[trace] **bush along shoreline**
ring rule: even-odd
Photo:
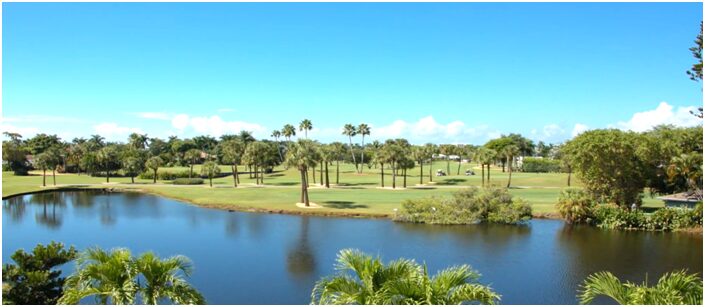
[[[606,229],[661,231],[669,231],[691,229],[697,227],[702,227],[703,217],[703,206],[701,201],[694,209],[666,207],[658,209],[650,214],[638,209],[630,209],[610,204],[601,205],[590,196],[587,191],[575,189],[568,189],[561,192],[556,208],[563,219],[569,224],[587,224]]]
[[[399,222],[438,224],[470,224],[487,223],[510,224],[520,224],[530,220],[532,216],[530,204],[521,198],[514,198],[505,188],[484,188],[470,187],[470,188],[456,192],[450,197],[434,197],[415,200],[405,200],[402,204],[402,208],[395,213],[393,220]]]

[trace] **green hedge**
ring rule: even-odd
[[[483,222],[507,224],[514,224],[523,222],[531,219],[531,207],[527,202],[519,198],[515,199],[504,189],[495,188],[481,189],[473,187],[453,193],[451,198],[440,198],[436,197],[414,200],[407,200],[402,204],[402,208],[394,217],[394,221],[436,224],[473,224]]]
[[[561,171],[560,161],[552,159],[525,157],[522,162],[522,172],[545,173],[553,173]]]
[[[174,172],[158,172],[157,174],[158,178],[156,179],[161,180],[173,180],[179,178],[188,178],[189,176],[189,172],[187,169],[186,171]],[[154,178],[154,172],[152,171],[147,171],[139,175],[140,180],[141,179],[150,179],[150,180]],[[194,171],[193,177],[200,177]]]
[[[200,178],[180,178],[173,180],[173,182],[172,183],[176,185],[199,185],[204,183],[204,180]]]

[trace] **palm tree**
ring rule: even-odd
[[[505,156],[507,161],[509,172],[507,187],[508,188],[510,187],[511,183],[512,173],[514,161],[514,159],[518,154],[519,156],[520,151],[519,147],[515,145],[508,145],[503,148],[501,154]]]
[[[108,145],[99,150],[97,154],[97,157],[101,165],[105,167],[106,175],[106,182],[109,182],[110,176],[110,171],[112,167],[112,164],[117,162],[118,151],[116,145]]]
[[[433,182],[432,178],[433,170],[433,157],[434,155],[437,151],[437,145],[430,143],[424,144],[424,148],[426,152],[426,154],[429,159],[429,182]]]
[[[299,129],[300,131],[304,131],[305,135],[306,140],[307,138],[307,131],[308,131],[312,130],[313,126],[311,121],[307,119],[305,119],[301,121],[299,125]]]
[[[192,262],[186,257],[179,255],[165,259],[161,259],[151,252],[148,252],[143,254],[135,260],[137,270],[141,274],[144,279],[144,285],[141,286],[140,292],[144,304],[149,304],[153,305],[158,304],[161,300],[166,299],[180,305],[189,304],[206,304],[204,297],[183,278],[189,277],[193,270]]]
[[[336,163],[336,185],[339,184],[339,164],[340,160],[344,153],[345,149],[345,145],[339,142],[334,142],[330,144],[330,145],[334,154]]]
[[[370,127],[366,124],[362,123],[357,128],[357,133],[361,135],[362,136],[362,140],[361,144],[362,148],[361,153],[361,160],[360,164],[359,173],[363,173],[362,172],[364,165],[364,141],[365,135],[370,135],[371,131]]]
[[[674,305],[678,304],[693,305],[702,305],[703,301],[703,280],[696,274],[687,274],[686,271],[678,271],[664,274],[658,281],[656,285],[649,287],[646,281],[640,285],[629,282],[623,283],[615,276],[609,272],[599,272],[588,276],[581,287],[578,297],[580,300],[580,304],[589,304],[599,296],[606,296],[611,298],[619,304],[624,305]]]
[[[271,135],[271,137],[275,138],[275,142],[276,140],[278,154],[280,158],[280,162],[283,162],[283,158],[281,152],[281,150],[279,146],[279,138],[281,137],[282,133],[278,130],[274,130]]]
[[[285,124],[281,132],[284,137],[287,138],[288,143],[289,142],[291,141],[291,137],[296,135],[296,130],[294,126],[289,124]]]
[[[234,187],[236,187],[239,182],[239,176],[237,166],[241,163],[242,155],[243,155],[245,146],[243,142],[238,139],[233,139],[221,143],[223,157],[222,158],[223,162],[231,165],[231,171],[232,171]]]
[[[149,137],[145,134],[131,133],[128,138],[128,143],[132,149],[145,149],[147,146]]]
[[[194,148],[186,151],[184,155],[184,160],[185,158],[188,162],[190,167],[189,174],[189,178],[192,178],[193,168],[194,164],[201,158],[201,152],[203,152],[199,149]]]
[[[145,166],[149,169],[153,170],[153,183],[157,184],[156,183],[157,178],[158,174],[158,168],[162,166],[164,162],[163,161],[159,156],[155,156],[150,158],[145,162]]]
[[[144,164],[144,160],[137,156],[127,156],[123,161],[123,169],[126,175],[129,175],[131,178],[131,182],[134,183],[134,177],[142,172],[145,168]]]
[[[426,268],[412,260],[398,259],[384,265],[379,257],[373,257],[356,250],[346,249],[339,252],[337,259],[336,269],[339,273],[334,276],[324,278],[317,282],[312,292],[312,304],[360,304],[364,305],[403,304],[430,304],[434,305],[447,304],[475,303],[492,304],[499,300],[499,296],[486,286],[476,283],[479,274],[466,265],[453,267],[444,270],[430,278]]]
[[[34,157],[33,166],[38,169],[42,169],[43,175],[42,186],[46,186],[46,169],[50,167],[50,163],[51,158],[48,153],[44,152],[39,154]]]
[[[165,259],[160,259],[150,252],[146,253],[134,260],[128,249],[115,249],[111,251],[106,251],[99,248],[89,248],[78,257],[76,271],[66,279],[63,296],[59,300],[59,304],[78,304],[82,298],[95,297],[96,303],[105,304],[136,304],[140,294],[143,304],[156,304],[165,299],[176,304],[206,304],[205,300],[202,295],[185,281],[184,277],[188,277],[192,271],[192,265],[189,259],[183,256],[177,256]]]
[[[286,161],[288,165],[295,167],[299,170],[301,177],[301,197],[300,202],[305,204],[305,206],[309,207],[308,186],[306,175],[308,168],[316,164],[318,159],[313,142],[306,140],[299,140],[287,154]]]
[[[455,146],[451,144],[443,144],[439,146],[440,153],[446,156],[445,158],[447,163],[447,175],[450,176],[450,170],[449,166],[450,160],[450,155],[454,154],[455,150]]]
[[[209,178],[209,186],[212,187],[212,181],[213,177],[218,175],[221,171],[216,162],[210,161],[208,161],[203,164],[201,169],[201,173]]]
[[[355,157],[353,149],[352,141],[352,137],[356,135],[357,131],[355,127],[351,124],[345,124],[343,130],[342,134],[347,136],[349,137],[349,141],[350,149],[353,161],[354,165],[355,163],[356,171],[360,172],[359,171],[358,166]]]
[[[490,153],[488,148],[485,147],[481,147],[476,150],[475,155],[475,159],[481,167],[482,185],[484,188],[485,184],[485,163],[486,163],[492,159],[489,156]]]
[[[94,297],[99,304],[135,304],[139,286],[136,279],[138,271],[132,259],[130,251],[126,249],[115,249],[109,252],[98,248],[89,248],[78,257],[76,271],[66,279],[63,296],[59,300],[59,304],[77,305],[82,298]]]

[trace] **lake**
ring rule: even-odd
[[[150,250],[162,257],[183,254],[193,261],[196,269],[189,281],[203,293],[209,304],[308,304],[314,283],[322,277],[332,273],[337,251],[346,248],[355,248],[382,257],[385,262],[399,257],[412,258],[427,264],[431,273],[452,265],[469,264],[483,275],[480,280],[502,295],[502,304],[576,304],[576,289],[588,274],[603,270],[613,271],[619,278],[640,282],[647,276],[652,283],[664,272],[683,269],[702,274],[703,252],[702,235],[633,231],[611,231],[582,226],[570,226],[556,220],[534,220],[523,226],[493,225],[449,226],[396,223],[386,219],[356,219],[234,212],[202,208],[166,198],[136,193],[110,193],[94,191],[75,192],[52,192],[21,196],[3,200],[2,229],[2,263],[8,263],[13,252],[21,247],[29,251],[38,243],[46,244],[53,240],[82,249],[96,245],[104,248],[127,247],[135,254]],[[68,264],[64,270],[71,271],[74,264]]]

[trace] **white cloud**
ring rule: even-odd
[[[20,127],[9,124],[2,123],[1,125],[0,123],[0,132],[10,132],[17,133],[23,136],[23,138],[27,138],[28,136],[32,136],[40,132],[39,128],[33,127]]]
[[[589,127],[586,125],[578,123],[576,123],[572,131],[572,137],[574,137],[585,131],[589,130]]]
[[[655,109],[642,112],[636,112],[628,122],[619,122],[615,125],[610,125],[610,127],[615,127],[624,130],[630,130],[638,132],[646,131],[658,125],[667,124],[682,127],[694,126],[702,124],[702,120],[690,114],[690,111],[695,111],[697,107],[679,107],[674,111],[674,107],[666,102],[661,102]]]
[[[119,126],[118,124],[110,122],[105,122],[94,126],[94,132],[103,136],[110,140],[120,139],[120,137],[125,137],[129,134],[135,132],[133,133],[145,134],[142,130],[138,128],[134,128]]]
[[[140,113],[136,113],[138,117],[149,119],[168,120],[172,117],[168,114],[160,112],[138,112]]]
[[[494,130],[490,130],[488,126],[482,125],[475,127],[467,127],[465,123],[457,120],[445,124],[437,122],[432,116],[428,116],[422,118],[415,122],[407,122],[403,120],[396,120],[389,125],[377,127],[371,124],[372,131],[371,138],[381,140],[389,138],[407,138],[412,143],[427,142],[471,143],[472,142],[485,141],[490,138],[497,137],[501,135],[500,131]]]
[[[547,138],[552,138],[555,136],[559,136],[565,133],[565,130],[558,125],[556,124],[550,124],[543,127],[543,135]]]
[[[217,115],[215,115],[208,117],[191,117],[186,114],[178,114],[171,119],[172,126],[182,132],[187,129],[191,129],[200,134],[206,134],[214,136],[218,136],[230,133],[237,133],[243,130],[253,132],[253,134],[261,134],[267,131],[264,127],[258,124],[239,121],[225,121]]]

